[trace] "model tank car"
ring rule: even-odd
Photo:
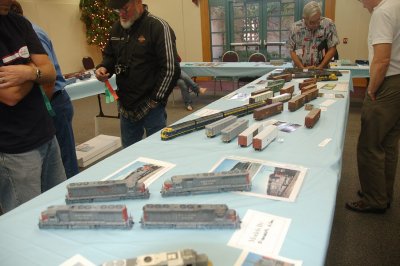
[[[236,170],[234,171],[229,171],[205,173],[189,174],[172,176],[170,180],[166,180],[163,185],[161,191],[162,197],[173,196],[209,193],[231,191],[251,191],[251,183],[248,171],[242,171]]]
[[[145,186],[143,182],[138,182],[136,177],[129,177],[123,180],[111,180],[103,181],[85,182],[71,183],[67,185],[68,192],[65,200],[67,204],[78,203],[101,201],[106,201],[121,200],[130,199],[149,198],[149,190]]]
[[[197,254],[197,252],[191,249],[186,249],[172,252],[165,252],[140,256],[136,258],[128,259],[116,260],[108,262],[102,264],[102,266],[164,266],[189,266],[187,265],[196,266],[208,266],[213,264],[208,260],[208,257],[204,254]]]
[[[89,229],[100,228],[127,229],[131,229],[133,225],[132,217],[128,215],[127,209],[125,205],[61,205],[57,206],[51,206],[41,213],[41,216],[39,220],[39,229],[72,229],[85,228]]]
[[[142,228],[155,228],[188,229],[214,229],[218,228],[229,229],[235,229],[240,227],[240,219],[235,210],[229,208],[224,204],[146,204],[143,208],[143,215],[141,219],[141,224]]]

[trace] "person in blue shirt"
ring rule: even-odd
[[[55,68],[56,72],[56,81],[53,90],[53,94],[50,98],[51,105],[55,113],[53,120],[56,131],[56,137],[60,147],[62,160],[65,170],[67,178],[69,178],[79,173],[78,163],[77,160],[72,122],[74,112],[72,103],[68,94],[65,90],[66,82],[62,74],[51,40],[44,30],[38,26],[32,23],[33,28]],[[23,11],[22,7],[17,1],[13,1],[11,7],[11,11],[21,15],[23,15]],[[45,85],[49,87],[53,85]]]

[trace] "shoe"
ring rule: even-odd
[[[207,90],[207,88],[199,88],[199,94],[205,94]]]
[[[347,202],[346,204],[346,208],[349,210],[362,213],[368,213],[383,214],[386,212],[386,208],[374,208],[370,206],[369,206],[361,200],[360,201],[352,202]]]
[[[359,191],[358,189],[357,194],[360,198],[363,198],[364,197],[364,193],[360,190]],[[387,204],[387,208],[388,210],[391,206],[391,204],[389,201]]]
[[[186,109],[189,111],[192,111],[193,109],[193,107],[189,104],[190,105],[186,105]]]

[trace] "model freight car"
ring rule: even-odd
[[[224,204],[146,204],[143,208],[143,215],[141,219],[141,224],[142,228],[166,228],[189,229],[214,229],[218,228],[231,229],[235,229],[240,227],[240,219],[235,210],[229,208]]]
[[[294,92],[294,85],[287,85],[289,86],[284,86],[284,87],[280,89],[280,94],[283,94],[288,93],[293,94]]]
[[[39,228],[44,229],[70,229],[87,228],[91,229],[98,228],[127,229],[132,228],[133,224],[132,217],[128,215],[127,209],[125,205],[61,205],[57,206],[51,206],[41,213],[41,216],[39,220]]]
[[[103,181],[85,182],[71,183],[67,185],[68,192],[65,200],[67,204],[102,201],[106,201],[121,200],[130,199],[149,198],[149,190],[145,186],[144,182],[138,182],[138,179],[134,177],[128,177],[123,180],[111,180]]]
[[[267,99],[267,101],[269,104],[279,102],[285,102],[290,100],[292,96],[292,94],[290,93],[283,93],[285,94],[281,94]]]
[[[305,102],[305,97],[307,97],[303,94],[293,97],[291,100],[288,101],[288,107],[289,111],[293,112],[299,109],[303,106],[304,106]]]
[[[253,138],[255,136],[262,130],[263,126],[263,124],[261,123],[255,123],[253,124],[241,133],[238,136],[238,144],[242,147],[246,147],[252,144]]]
[[[169,140],[176,137],[198,130],[203,129],[207,125],[230,115],[234,115],[238,117],[246,115],[253,113],[254,110],[267,104],[265,101],[262,101],[251,104],[243,105],[244,106],[237,107],[223,111],[218,113],[188,121],[169,126],[161,130],[161,140]]]
[[[233,171],[229,171],[205,173],[189,174],[172,176],[170,180],[166,180],[163,185],[161,191],[162,197],[183,195],[198,194],[232,191],[247,191],[251,190],[251,183],[248,171],[242,170],[243,171],[235,170]]]
[[[221,140],[224,142],[229,142],[236,137],[243,131],[248,127],[249,121],[246,119],[238,119],[237,121],[221,130]]]
[[[253,148],[256,150],[260,151],[264,149],[267,146],[277,137],[278,133],[278,131],[277,126],[271,125],[269,125],[266,127],[258,134],[253,138]]]
[[[314,108],[306,115],[305,120],[305,126],[308,128],[313,128],[314,126],[318,121],[320,117],[321,111],[322,110],[318,108]]]
[[[258,89],[250,93],[252,94],[249,95],[254,96],[255,96],[255,95],[263,93],[268,91],[272,91],[271,88],[265,87],[267,88],[264,88]]]
[[[153,254],[149,254],[130,259],[126,259],[116,260],[108,262],[102,264],[102,266],[158,266],[207,266],[212,265],[208,258],[205,254],[197,254],[197,252],[191,249],[185,249],[181,250],[172,252],[165,252]]]
[[[235,116],[229,116],[214,122],[208,125],[206,125],[205,129],[205,133],[207,137],[212,138],[210,137],[214,137],[219,134],[220,134],[221,130],[228,126],[229,125],[234,123],[235,121],[236,123],[237,117]]]
[[[303,93],[304,96],[305,94],[305,103],[307,103],[317,98],[318,97],[319,89],[317,88],[310,90]]]
[[[310,84],[301,88],[300,89],[301,93],[304,94],[306,92],[317,88],[317,84]]]
[[[278,102],[276,103],[270,104],[256,109],[253,113],[253,116],[255,120],[261,120],[282,112],[283,110],[283,104],[282,102]]]
[[[266,91],[249,97],[249,103],[253,103],[266,100],[274,96],[273,92],[272,90],[268,90]]]

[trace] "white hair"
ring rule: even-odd
[[[311,1],[304,6],[303,11],[303,18],[306,19],[307,19],[317,14],[319,14],[321,15],[322,13],[320,5],[315,1]]]

